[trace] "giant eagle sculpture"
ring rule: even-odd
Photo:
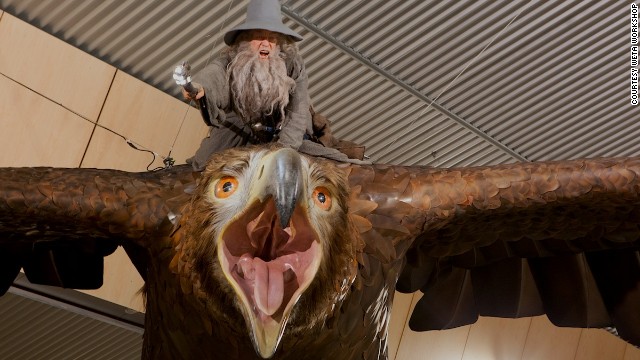
[[[301,155],[292,150],[273,146],[233,149],[214,155],[204,173],[194,173],[185,165],[155,172],[135,173],[112,170],[44,168],[0,168],[0,294],[6,291],[22,267],[31,282],[74,288],[100,287],[103,257],[122,245],[145,281],[146,311],[143,359],[233,358],[318,359],[377,359],[386,357],[386,332],[395,290],[425,293],[411,316],[410,325],[415,330],[443,329],[474,323],[479,316],[520,317],[546,314],[555,325],[577,327],[615,327],[622,339],[640,346],[640,230],[640,158],[593,159],[445,169],[406,166],[342,164]]]

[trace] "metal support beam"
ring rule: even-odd
[[[511,148],[508,147],[496,139],[490,136],[483,131],[467,121],[426,96],[413,87],[394,75],[390,73],[361,54],[310,22],[283,4],[282,9],[282,13],[300,25],[319,36],[329,43],[338,48],[377,73],[391,81],[398,86],[432,107],[486,141],[518,160],[524,162],[529,162],[529,160]]]

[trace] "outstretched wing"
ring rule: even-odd
[[[123,245],[139,271],[143,272],[146,253],[144,247],[166,238],[172,226],[167,215],[178,210],[182,202],[186,200],[185,191],[195,182],[188,167],[177,167],[170,170],[152,173],[132,173],[114,170],[42,168],[0,168],[0,294],[4,294],[22,267],[30,281],[34,283],[80,289],[97,288],[102,285],[103,257],[113,252],[118,245]]]
[[[487,167],[452,169],[413,168],[380,166],[352,168],[350,173],[352,217],[367,245],[365,250],[381,259],[404,256],[405,265],[396,287],[403,292],[423,291],[424,295],[415,308],[409,325],[415,330],[445,329],[472,323],[480,316],[519,317],[546,314],[555,325],[578,327],[616,327],[622,338],[640,346],[640,265],[638,249],[640,214],[640,159],[625,158],[516,164]]]
[[[638,245],[640,159],[602,159],[520,164],[475,168],[441,169],[376,165],[364,166],[347,165],[349,184],[349,216],[362,241],[362,255],[358,257],[363,284],[368,287],[380,270],[388,269],[384,276],[389,279],[398,278],[398,289],[407,292],[422,290],[425,294],[415,309],[410,324],[416,330],[441,329],[472,323],[481,315],[512,317],[546,314],[558,325],[581,327],[615,326],[622,337],[640,346],[639,307],[640,303]],[[93,288],[100,286],[102,275],[102,257],[123,244],[145,278],[146,247],[165,245],[182,205],[190,199],[189,190],[196,182],[187,166],[151,173],[131,173],[113,170],[36,168],[0,169],[0,291],[6,291],[22,266],[31,281],[64,287]],[[368,291],[361,296],[379,296],[379,292]]]

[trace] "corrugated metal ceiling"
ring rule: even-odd
[[[336,135],[365,144],[373,161],[400,164],[416,164],[451,167],[524,161],[603,156],[624,156],[640,153],[638,108],[629,104],[629,1],[401,1],[343,1],[294,0],[282,2],[285,23],[306,38],[299,44],[309,70],[311,98],[316,108],[333,121]],[[187,58],[197,72],[224,46],[221,37],[225,30],[243,21],[247,1],[235,0],[203,2],[166,1],[32,0],[0,0],[3,9],[175,96],[179,93],[170,76],[175,65]]]
[[[375,162],[450,167],[583,157],[640,155],[640,107],[630,105],[630,64],[629,1],[395,1],[379,0],[357,1],[292,0],[282,1],[285,23],[306,38],[299,44],[309,72],[311,97],[315,107],[333,121],[334,134],[367,145],[367,153]],[[223,47],[222,34],[243,21],[247,0],[201,1],[105,0],[0,0],[0,8],[177,97],[178,91],[170,76],[174,66],[184,60],[189,60],[197,72]]]
[[[134,360],[140,358],[141,334],[135,334],[109,324],[71,312],[67,309],[59,309],[37,301],[26,298],[15,294],[9,293],[0,298],[0,315],[3,320],[0,329],[10,329],[2,332],[3,336],[0,340],[0,358],[17,360],[22,359],[45,359],[50,360],[85,359],[106,360],[119,359],[123,360],[128,359]],[[48,340],[39,342],[39,338]],[[28,322],[29,327],[22,326]],[[27,333],[20,330],[29,330]]]
[[[143,325],[143,314],[76,291],[30,284],[21,273],[12,288],[4,295],[0,297],[0,359],[18,360],[23,359],[34,360],[38,359],[55,360],[81,359],[86,360],[139,359],[141,354]]]

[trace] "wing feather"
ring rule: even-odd
[[[130,173],[116,170],[41,168],[0,168],[0,252],[3,257],[0,284],[0,294],[5,292],[14,280],[18,270],[22,267],[29,280],[35,283],[73,288],[96,288],[102,285],[103,257],[113,252],[118,245],[126,245],[126,250],[139,270],[145,268],[143,246],[166,237],[171,228],[167,215],[171,212],[179,213],[179,204],[184,203],[188,197],[182,197],[186,185],[195,181],[188,167],[177,167],[171,170],[155,173]]]
[[[610,262],[624,263],[634,270],[638,265],[640,206],[640,158],[619,158],[530,163],[452,169],[376,166],[350,169],[350,184],[361,186],[354,199],[377,201],[380,207],[358,207],[358,214],[371,222],[372,229],[361,234],[366,244],[382,235],[398,249],[409,249],[396,252],[406,263],[397,284],[398,289],[405,292],[420,290],[424,293],[411,318],[410,326],[415,329],[440,329],[472,323],[481,315],[511,317],[530,316],[546,313],[555,324],[563,326],[588,327],[617,326],[623,338],[640,346],[637,310],[640,306],[640,282],[636,272],[607,267]],[[395,227],[388,223],[393,218]]]
[[[438,279],[429,290],[434,290],[426,292],[422,298],[417,302],[409,322],[410,329],[418,331],[449,329],[476,322],[478,318],[478,312],[473,297],[473,287],[471,281],[470,270],[459,268],[452,268],[444,272],[439,274]]]
[[[341,311],[351,314],[337,326],[343,335],[374,334],[363,330],[375,324],[379,329],[376,336],[383,336],[390,301],[388,285],[397,282],[397,289],[407,292],[421,290],[425,295],[418,301],[409,325],[418,330],[451,328],[475,322],[479,315],[514,317],[547,314],[553,323],[563,326],[594,327],[615,326],[622,337],[640,346],[640,257],[639,252],[640,195],[640,158],[622,158],[532,163],[453,169],[379,165],[346,167],[349,184],[349,206],[351,223],[361,242],[357,256],[359,275],[352,286],[352,297]],[[144,278],[149,248],[172,246],[167,242],[197,180],[186,166],[169,170],[153,173],[131,173],[113,170],[36,168],[0,169],[0,293],[7,290],[21,266],[30,278],[38,282],[68,287],[97,287],[102,276],[102,258],[122,244]],[[190,293],[190,284],[183,283],[183,292]]]

